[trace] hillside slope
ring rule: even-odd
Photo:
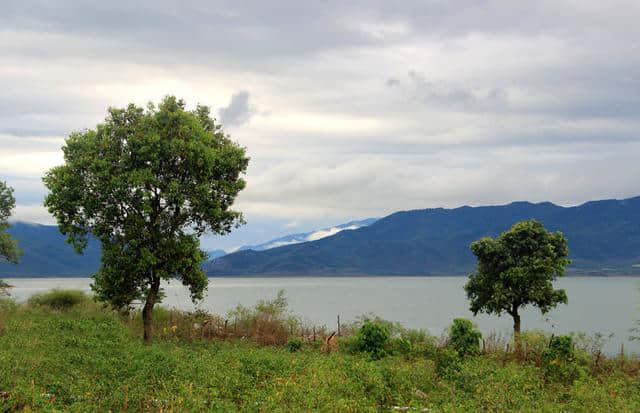
[[[87,276],[98,270],[100,259],[100,245],[95,240],[91,241],[82,255],[76,253],[72,246],[65,242],[65,238],[59,231],[57,226],[43,225],[18,222],[12,224],[8,231],[19,244],[24,253],[17,265],[6,263],[0,263],[0,277],[35,276]]]
[[[429,209],[398,212],[381,219],[369,226],[355,230],[345,231],[320,240],[263,251],[240,251],[214,260],[207,268],[209,275],[412,275],[467,274],[474,268],[475,260],[469,249],[470,242],[484,236],[496,236],[517,221],[534,218],[540,221],[549,229],[562,231],[569,241],[570,255],[573,261],[570,269],[579,273],[616,274],[640,273],[640,197],[623,200],[594,201],[575,207],[563,207],[548,203],[517,202],[502,206],[464,207],[452,209]]]

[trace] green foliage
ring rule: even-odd
[[[8,290],[11,286],[2,280],[0,278],[0,298],[4,297],[9,296],[9,294]]]
[[[357,345],[360,352],[368,353],[373,359],[379,359],[385,356],[387,352],[386,352],[385,348],[390,337],[390,333],[389,328],[385,324],[368,321],[366,321],[357,333]]]
[[[9,187],[5,182],[0,181],[0,262],[7,261],[13,263],[17,263],[19,258],[22,253],[18,247],[16,241],[12,239],[10,235],[6,231],[9,227],[8,219],[11,215],[11,212],[15,206],[15,199],[13,196],[13,188]]]
[[[444,347],[438,349],[435,354],[435,360],[436,372],[438,376],[445,378],[450,378],[454,377],[459,370],[462,362],[462,360],[458,352],[454,349],[448,347]]]
[[[90,299],[83,291],[75,290],[54,289],[46,292],[34,294],[28,299],[28,304],[32,306],[40,306],[47,307],[54,310],[67,310],[73,307],[90,301]]]
[[[545,376],[548,380],[571,384],[585,373],[577,362],[574,350],[572,337],[568,335],[552,337],[548,347],[543,353],[543,358]]]
[[[519,222],[495,239],[487,237],[471,243],[471,249],[478,261],[476,271],[472,273],[464,288],[471,303],[470,308],[474,315],[480,312],[493,313],[499,315],[505,312],[514,317],[514,331],[517,335],[520,331],[520,323],[519,308],[529,305],[537,306],[544,314],[560,303],[567,303],[567,296],[564,290],[553,290],[552,281],[564,275],[565,268],[569,263],[567,241],[561,232],[548,232],[541,223],[533,220]]]
[[[596,376],[587,373],[572,383],[549,381],[543,367],[485,356],[462,358],[451,347],[438,348],[439,360],[388,356],[374,362],[367,356],[334,352],[327,354],[312,350],[290,353],[286,347],[260,347],[249,341],[187,341],[158,339],[154,344],[144,345],[124,318],[88,302],[76,306],[70,311],[53,313],[44,307],[19,306],[0,314],[7,316],[4,329],[0,336],[0,411],[217,411],[222,412],[269,411],[337,411],[368,412],[405,410],[443,412],[508,412],[512,411],[535,412],[640,412],[640,377],[618,370]],[[172,316],[168,310],[158,313],[157,319]]]
[[[302,349],[303,345],[303,341],[299,338],[298,337],[294,337],[290,339],[289,340],[287,344],[287,349],[291,352],[296,352]]]
[[[449,343],[461,357],[477,355],[480,349],[479,345],[482,335],[474,326],[470,320],[459,318],[453,320],[453,322],[449,330]]]
[[[189,288],[193,300],[202,299],[208,281],[201,267],[207,255],[200,250],[198,237],[206,231],[224,235],[243,222],[242,215],[230,208],[237,195],[246,185],[241,176],[249,165],[244,149],[233,143],[209,115],[209,107],[200,106],[194,111],[186,111],[184,102],[168,95],[157,107],[150,103],[146,110],[131,104],[123,109],[110,108],[107,119],[95,129],[72,133],[66,140],[63,148],[65,164],[51,169],[42,180],[50,191],[45,200],[45,206],[57,220],[60,230],[80,253],[86,246],[89,232],[101,241],[102,247],[101,267],[94,277],[93,289],[98,298],[117,308],[129,307],[134,300],[145,300],[145,325],[150,325],[151,310],[158,299],[161,280],[178,279]]]
[[[379,326],[388,332],[388,338],[383,345],[383,352],[379,356],[388,355],[397,355],[412,359],[419,357],[433,357],[437,345],[435,337],[431,336],[424,330],[412,329],[408,329],[404,327],[399,323],[386,320],[372,314],[364,314],[356,318],[355,322],[349,325],[344,325],[342,331],[347,335],[340,337],[340,349],[349,354],[356,354],[364,351],[360,334],[364,325],[369,324],[373,324]]]

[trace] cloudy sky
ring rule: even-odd
[[[602,1],[585,0],[519,1],[299,1],[124,1],[4,0],[0,19],[0,177],[16,189],[16,219],[53,224],[53,220],[41,206],[45,191],[40,179],[44,171],[62,161],[60,147],[69,131],[95,127],[109,107],[157,100],[169,93],[185,99],[191,107],[198,103],[210,105],[229,134],[252,156],[245,189],[235,206],[245,213],[248,225],[231,236],[205,238],[205,246],[229,248],[245,243],[259,243],[278,236],[408,209],[506,203],[516,200],[547,201],[569,206],[593,199],[630,197],[640,194],[640,1]]]

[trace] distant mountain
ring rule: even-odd
[[[96,272],[99,268],[101,251],[99,242],[93,239],[90,242],[88,247],[82,255],[76,253],[72,246],[67,243],[64,236],[60,233],[57,226],[44,225],[22,222],[16,222],[11,225],[8,232],[17,240],[24,253],[17,265],[0,262],[0,277],[39,277],[62,276],[87,276]],[[360,221],[353,221],[342,225],[304,234],[295,234],[273,240],[263,244],[243,248],[254,248],[258,250],[263,250],[274,247],[283,243],[292,244],[325,237],[346,229],[354,229],[373,223],[376,219],[368,219]],[[224,250],[218,249],[207,251],[210,259],[216,259],[227,254]]]
[[[8,231],[17,241],[24,254],[17,265],[6,263],[0,263],[0,277],[37,276],[87,276],[97,271],[100,263],[100,244],[95,240],[90,240],[89,245],[82,255],[76,253],[72,246],[65,242],[65,237],[59,231],[57,226],[52,226],[20,222],[14,222]]]
[[[227,252],[223,250],[219,249],[214,250],[206,251],[209,259],[214,259],[218,258],[227,254]]]
[[[207,269],[209,275],[443,275],[466,274],[473,270],[476,261],[468,248],[471,242],[484,236],[496,236],[518,221],[533,218],[539,220],[550,230],[563,232],[568,240],[572,261],[569,271],[587,274],[640,274],[640,197],[623,200],[607,200],[590,202],[574,207],[563,207],[548,203],[515,202],[508,205],[445,209],[441,208],[398,212],[381,219],[369,226],[350,231],[344,231],[319,240],[260,251],[241,251],[221,257],[208,264]]]
[[[347,223],[306,233],[301,233],[293,234],[274,239],[264,243],[256,245],[241,246],[238,251],[248,250],[261,251],[283,246],[297,244],[310,241],[315,241],[330,236],[334,235],[339,232],[345,230],[352,230],[361,228],[372,224],[378,220],[378,218],[370,218],[365,220],[351,221]]]

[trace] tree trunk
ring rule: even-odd
[[[147,343],[151,343],[153,339],[153,309],[156,302],[159,290],[160,283],[159,279],[154,278],[151,284],[143,310],[142,314],[143,318],[144,332],[144,341]]]
[[[521,322],[520,317],[517,311],[517,309],[513,315],[514,323],[514,336],[519,336],[521,331]]]
[[[521,347],[520,335],[521,331],[521,321],[520,316],[518,312],[518,308],[514,306],[513,310],[512,315],[514,322],[514,339],[515,349],[517,353],[520,353]]]

